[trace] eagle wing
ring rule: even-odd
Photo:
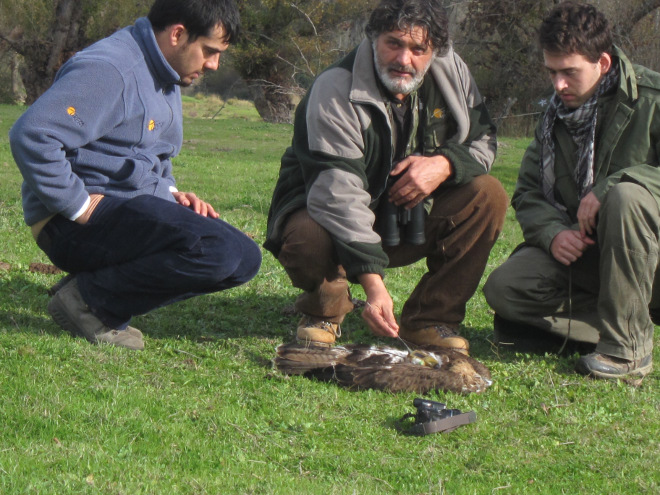
[[[291,375],[298,375],[307,373],[318,369],[322,369],[335,366],[346,356],[350,354],[351,351],[341,346],[330,347],[313,345],[303,345],[294,343],[280,345],[276,349],[276,355],[274,362],[277,369],[286,374]]]

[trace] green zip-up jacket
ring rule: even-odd
[[[351,281],[364,272],[382,274],[389,261],[381,245],[380,237],[374,230],[375,210],[393,166],[392,124],[388,107],[388,99],[382,95],[376,76],[371,41],[365,40],[353,51],[318,77],[296,110],[292,144],[283,155],[279,177],[274,192],[268,219],[267,240],[263,246],[277,256],[281,247],[282,229],[288,215],[305,206],[311,217],[328,231],[332,237],[341,263]],[[419,118],[421,153],[427,156],[443,154],[452,163],[454,172],[450,180],[441,187],[467,183],[474,177],[488,172],[495,157],[496,147],[495,129],[476,86],[465,63],[450,49],[447,54],[434,60],[418,93],[421,106]]]
[[[594,183],[592,191],[601,203],[608,190],[614,185],[623,181],[634,182],[646,188],[660,204],[660,74],[638,65],[633,65],[616,46],[613,53],[613,62],[619,64],[621,77],[619,86],[615,93],[599,97],[594,160]],[[527,244],[541,248],[549,252],[552,241],[559,232],[576,227],[579,202],[577,188],[573,175],[577,157],[577,146],[560,120],[554,126],[556,184],[554,190],[558,202],[567,208],[568,217],[550,204],[543,194],[540,183],[541,150],[543,115],[535,131],[535,138],[528,148],[523,158],[515,191],[511,201]]]

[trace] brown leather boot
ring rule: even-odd
[[[330,345],[334,344],[336,339],[341,336],[340,324],[336,323],[325,321],[320,318],[304,315],[299,322],[297,329],[297,340],[301,342]]]
[[[401,328],[398,335],[405,341],[420,346],[433,346],[445,348],[450,348],[469,356],[469,342],[464,338],[458,335],[458,326],[450,324],[440,323],[439,324],[419,329],[413,330]]]

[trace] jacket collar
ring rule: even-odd
[[[365,38],[358,47],[353,66],[353,76],[351,88],[349,95],[350,100],[355,102],[372,104],[378,106],[384,112],[386,112],[384,101],[381,95],[374,66],[374,55],[371,40]]]
[[[141,49],[148,66],[156,81],[163,87],[169,87],[179,82],[180,77],[167,61],[158,46],[152,26],[148,18],[142,17],[137,20],[132,30],[132,35]]]
[[[618,60],[620,71],[620,80],[619,87],[617,92],[620,99],[634,101],[638,99],[638,91],[636,77],[632,63],[630,61],[621,49],[615,45],[612,52],[613,57]]]

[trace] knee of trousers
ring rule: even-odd
[[[232,275],[232,278],[237,285],[245,283],[254,278],[260,269],[262,260],[262,255],[260,247],[253,240],[246,236],[241,242],[242,248],[240,262],[237,266]]]
[[[514,306],[512,303],[513,298],[513,292],[515,288],[515,281],[510,272],[504,264],[494,270],[489,276],[484,285],[482,290],[488,304],[496,313],[505,318],[512,319]]]
[[[599,220],[598,225],[599,235],[613,235],[617,237],[623,235],[629,237],[637,232],[646,237],[657,238],[660,225],[660,214],[656,200],[643,186],[630,182],[622,182],[613,186],[606,194],[599,212]]]
[[[317,266],[321,264],[321,260],[331,260],[336,257],[334,245],[331,236],[324,228],[311,218],[305,209],[291,215],[284,228],[282,239],[282,246],[278,255],[278,259],[285,268],[295,268],[301,266]]]
[[[509,203],[509,199],[505,190],[499,180],[489,175],[485,174],[474,178],[469,184],[471,188],[479,206],[478,213],[490,226],[500,232],[504,222]]]
[[[222,239],[218,236],[207,236],[200,241],[199,258],[199,268],[197,274],[200,285],[226,288],[238,286],[247,282],[256,276],[261,266],[262,256],[259,246],[245,234],[235,229],[231,229],[222,233]]]
[[[639,211],[650,210],[651,213],[658,214],[658,209],[656,201],[648,190],[642,186],[631,182],[621,182],[612,186],[605,196],[601,209],[601,214],[611,215],[626,216]]]

